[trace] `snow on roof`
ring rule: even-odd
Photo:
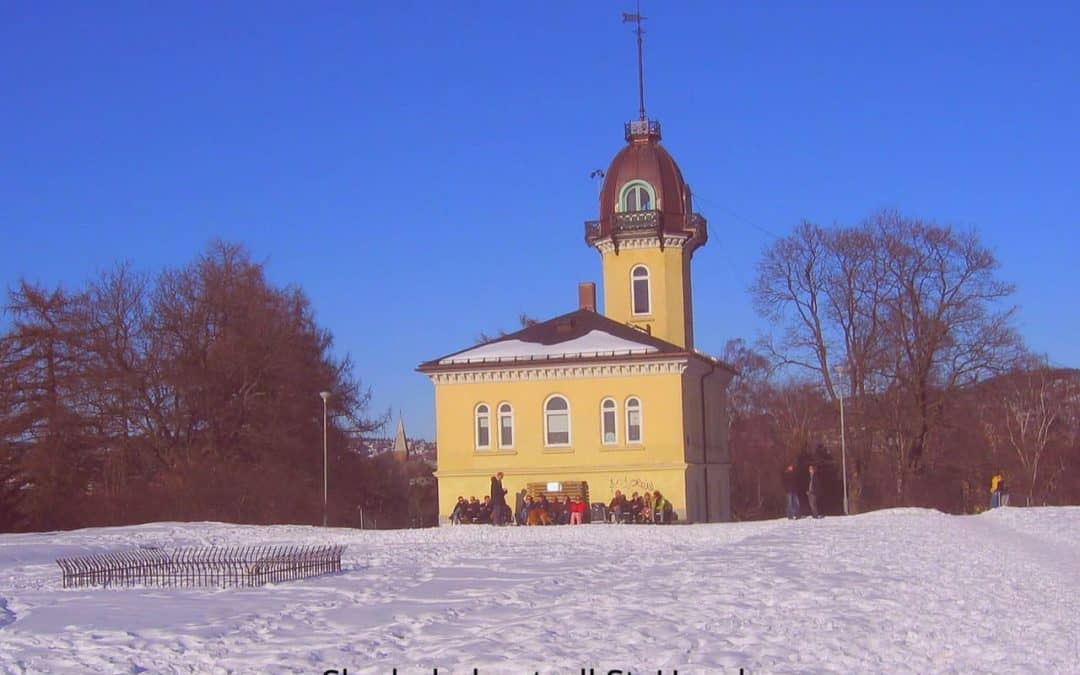
[[[659,351],[656,347],[625,339],[600,330],[593,330],[579,337],[550,345],[513,339],[488,343],[439,360],[439,365],[564,358],[626,355],[655,353]]]

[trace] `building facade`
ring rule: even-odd
[[[727,441],[726,388],[734,372],[729,366],[694,349],[691,273],[691,257],[707,240],[707,221],[693,210],[690,190],[673,158],[660,144],[660,123],[642,118],[625,125],[625,145],[611,162],[601,190],[599,218],[585,223],[585,242],[600,254],[603,283],[603,313],[597,311],[595,284],[580,283],[578,309],[503,337],[421,364],[417,370],[429,376],[435,386],[438,483],[441,520],[447,518],[459,496],[486,495],[492,474],[504,471],[504,485],[513,493],[572,482],[586,485],[590,501],[607,503],[617,489],[625,493],[659,490],[673,505],[681,521],[709,522],[730,520],[730,460]]]

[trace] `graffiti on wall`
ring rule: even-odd
[[[632,494],[633,492],[652,491],[656,489],[654,483],[650,480],[629,476],[618,476],[609,478],[610,488],[612,493],[617,489],[625,493]]]

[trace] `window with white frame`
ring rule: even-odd
[[[601,404],[601,435],[603,444],[608,445],[617,443],[617,403],[612,399],[608,398],[603,400]]]
[[[632,312],[636,315],[646,315],[650,313],[651,309],[651,291],[650,274],[648,268],[643,265],[638,265],[633,268],[631,272],[632,298]]]
[[[512,448],[514,440],[514,427],[513,410],[511,405],[507,403],[501,403],[498,409],[499,433],[499,444],[500,448]]]
[[[545,442],[546,446],[568,446],[570,442],[570,410],[568,402],[564,397],[556,395],[549,398],[544,405]]]
[[[491,447],[490,418],[490,409],[486,404],[480,403],[475,410],[475,447],[478,449],[488,449]]]
[[[620,204],[622,212],[628,212],[647,211],[655,209],[655,195],[652,187],[648,182],[638,180],[627,183],[623,188],[620,199]]]
[[[642,443],[642,417],[641,404],[639,399],[635,397],[627,398],[626,405],[626,429],[627,443]]]

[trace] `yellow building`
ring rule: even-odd
[[[429,376],[435,387],[440,519],[447,519],[458,497],[488,494],[491,476],[501,470],[511,495],[530,485],[584,481],[591,501],[608,503],[616,489],[626,493],[659,490],[672,503],[681,521],[710,522],[730,519],[729,455],[727,446],[726,387],[733,373],[729,366],[694,350],[691,275],[691,256],[707,239],[706,220],[692,210],[691,193],[671,155],[660,144],[660,123],[642,118],[625,125],[626,146],[612,160],[601,191],[599,219],[585,223],[585,241],[600,254],[603,276],[603,314],[597,312],[595,284],[579,285],[579,309],[503,337],[421,364],[417,370]]]

